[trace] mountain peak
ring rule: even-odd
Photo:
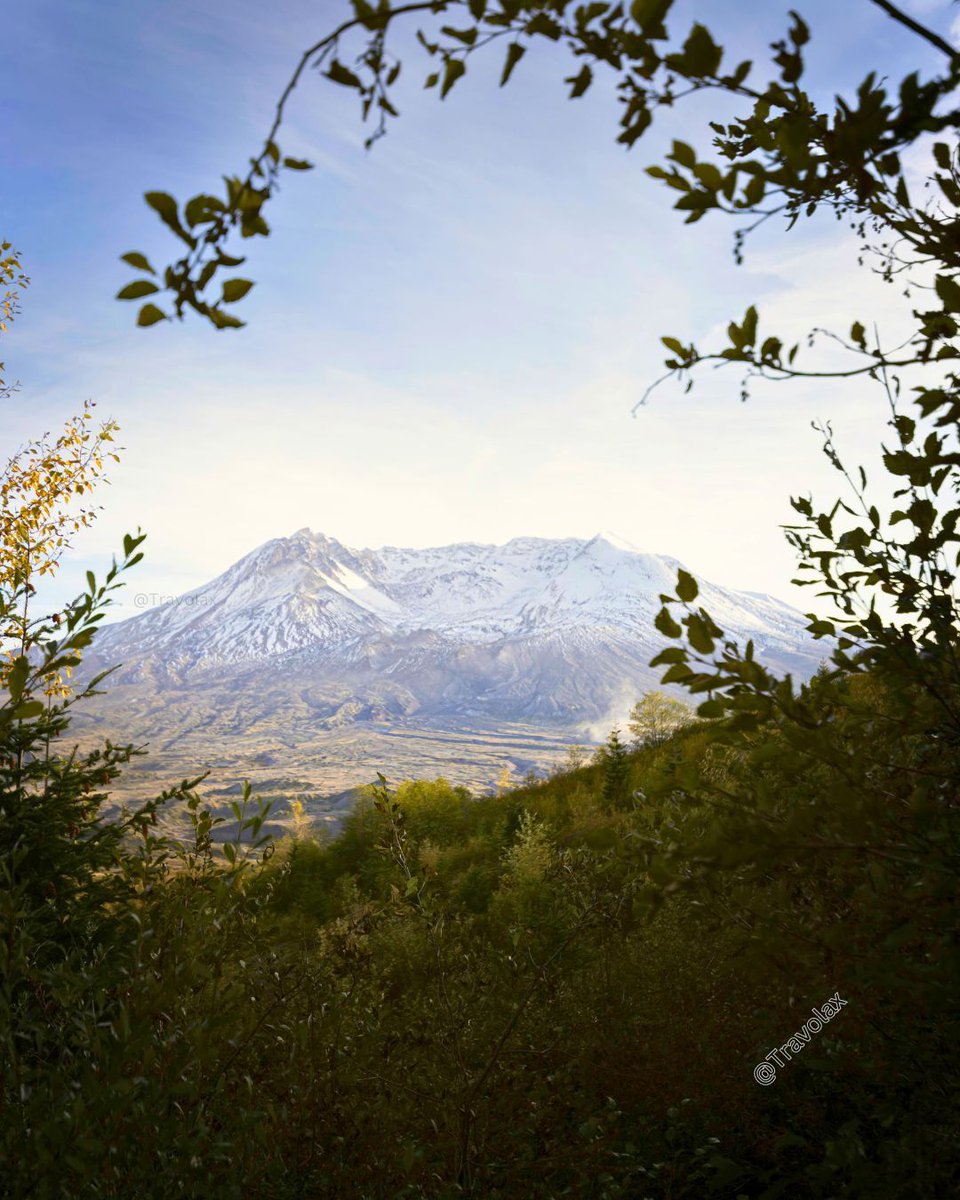
[[[461,543],[442,547],[354,549],[306,528],[266,543],[208,584],[183,597],[103,630],[97,642],[103,665],[124,664],[119,680],[150,678],[203,687],[213,678],[239,684],[240,674],[261,669],[267,693],[281,680],[299,681],[305,711],[343,703],[343,695],[373,697],[407,712],[570,719],[602,715],[613,696],[657,685],[649,660],[663,645],[654,625],[661,594],[675,583],[675,560],[640,552],[609,530],[590,539],[516,538],[502,546]],[[821,658],[800,614],[776,600],[720,588],[700,579],[704,605],[736,640],[752,639],[765,664],[809,676]]]
[[[601,541],[605,542],[616,549],[626,552],[637,554],[643,553],[636,545],[621,537],[615,533],[609,530],[605,530],[596,534],[591,540],[592,542]]]

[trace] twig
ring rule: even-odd
[[[909,16],[887,0],[872,0],[872,2],[886,12],[891,18],[900,23],[947,55],[954,62],[960,61],[960,53],[944,39]]]

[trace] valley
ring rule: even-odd
[[[315,824],[334,826],[353,800],[353,789],[372,781],[380,769],[393,780],[442,776],[481,795],[506,780],[516,785],[530,772],[543,776],[563,762],[571,745],[600,743],[645,691],[659,687],[660,672],[648,664],[665,642],[653,625],[662,593],[673,590],[678,561],[642,552],[607,534],[588,539],[516,538],[502,547],[467,543],[424,549],[355,550],[306,528],[255,549],[207,585],[102,630],[83,672],[115,668],[100,695],[80,710],[72,731],[84,747],[105,736],[147,749],[122,778],[116,795],[129,803],[204,771],[203,796],[215,808],[226,805],[247,778],[258,793],[274,801],[281,824],[292,797],[301,798]],[[703,605],[738,641],[753,640],[760,661],[805,679],[815,671],[823,652],[805,631],[805,617],[775,599],[700,582]]]

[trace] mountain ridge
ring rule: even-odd
[[[555,637],[575,642],[606,629],[612,643],[625,639],[652,646],[661,640],[651,626],[663,592],[673,591],[679,560],[621,547],[602,534],[588,539],[515,538],[502,545],[466,542],[419,549],[388,546],[376,550],[352,548],[306,528],[257,546],[212,581],[150,611],[104,628],[98,640],[98,657],[122,656],[120,679],[147,663],[179,679],[228,666],[288,658],[345,664],[371,657],[368,651],[388,640],[414,642],[435,641],[435,646],[491,647],[497,644]],[[781,601],[762,593],[734,592],[703,581],[703,603],[732,634],[748,634],[771,660],[811,657],[803,617]]]
[[[245,778],[283,804],[292,794],[307,797],[314,812],[381,770],[392,779],[443,775],[478,792],[495,785],[505,768],[515,780],[559,763],[571,743],[602,740],[643,692],[661,685],[649,662],[665,642],[653,625],[662,592],[673,592],[679,561],[671,556],[647,554],[616,538],[515,538],[503,545],[457,542],[444,547],[357,549],[303,528],[256,547],[208,583],[141,614],[102,628],[81,670],[85,673],[115,667],[102,694],[84,705],[78,725],[86,737],[145,744],[163,753],[135,760],[124,785],[129,797],[144,798],[172,781],[210,770],[209,785],[224,794]],[[701,601],[731,636],[754,639],[757,658],[776,670],[811,676],[822,658],[801,614],[771,596],[732,591],[700,579]]]

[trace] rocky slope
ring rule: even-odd
[[[147,684],[159,690],[253,685],[256,679],[294,678],[302,683],[301,701],[325,721],[419,713],[576,723],[599,719],[625,688],[640,693],[657,679],[647,666],[662,640],[653,627],[661,592],[673,590],[678,562],[669,558],[640,552],[600,535],[588,540],[517,538],[503,546],[463,544],[427,549],[355,550],[306,529],[260,546],[206,586],[105,630],[98,639],[96,665],[122,663],[114,682]],[[752,638],[761,661],[805,676],[815,669],[822,651],[806,635],[802,616],[772,597],[729,591],[701,581],[702,602],[723,628],[740,639]]]
[[[303,529],[260,546],[204,587],[101,631],[84,668],[87,672],[120,664],[102,695],[79,709],[75,732],[147,744],[151,751],[127,776],[128,795],[142,795],[209,768],[211,795],[227,796],[247,776],[263,794],[315,800],[314,811],[335,811],[331,799],[382,770],[393,779],[442,774],[479,791],[492,785],[506,768],[512,778],[556,764],[570,743],[599,740],[660,677],[647,665],[664,641],[652,625],[661,593],[674,589],[677,561],[638,551],[608,536],[556,540],[520,537],[500,547],[468,543],[429,549],[356,550]],[[730,591],[700,580],[703,604],[727,632],[741,640],[753,638],[758,659],[779,670],[809,677],[823,656],[799,613],[769,596]]]

